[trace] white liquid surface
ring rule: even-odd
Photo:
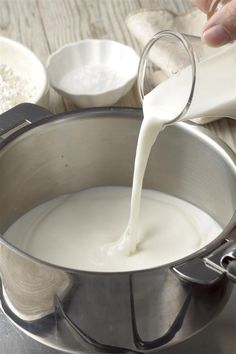
[[[111,255],[102,251],[103,245],[116,240],[122,233],[127,223],[130,205],[131,188],[121,187],[98,187],[70,195],[60,197],[43,204],[30,211],[9,228],[4,237],[16,246],[30,254],[51,263],[76,269],[102,271],[123,271],[149,268],[168,263],[186,256],[206,245],[220,233],[221,228],[214,220],[201,210],[186,202],[163,193],[144,189],[142,194],[141,215],[137,226],[141,236],[136,253],[128,257],[119,252]]]

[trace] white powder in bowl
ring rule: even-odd
[[[27,77],[20,73],[15,71],[9,66],[6,64],[0,64],[0,114],[21,103],[28,102],[34,102],[34,98],[36,93],[36,88],[30,81]]]
[[[89,64],[74,69],[65,74],[61,79],[59,85],[62,89],[72,94],[82,94],[87,95],[94,94],[98,94],[106,91],[115,89],[121,85],[124,79],[121,75],[120,71],[115,69],[114,67],[110,67],[105,64]]]

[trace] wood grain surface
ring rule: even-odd
[[[189,10],[192,6],[189,0],[0,0],[0,35],[9,37],[22,43],[34,51],[45,65],[50,52],[51,53],[66,43],[88,38],[113,39],[132,46],[140,55],[141,49],[138,43],[129,32],[125,23],[125,19],[127,15],[142,8],[153,9],[158,9],[162,8],[171,10],[177,13],[184,13]],[[222,120],[207,125],[207,128],[214,132],[226,142],[232,149],[236,151],[236,122],[231,119],[220,119]],[[70,102],[61,98],[53,89],[50,89],[49,109],[55,113],[76,109],[76,107]],[[140,106],[135,86],[130,92],[117,103],[117,105],[132,106]]]

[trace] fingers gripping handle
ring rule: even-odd
[[[207,14],[208,19],[212,17],[216,11],[217,12],[219,10],[225,5],[232,0],[213,0],[211,3],[210,7]]]

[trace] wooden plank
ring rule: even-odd
[[[166,9],[174,12],[180,14],[180,13],[184,13],[192,9],[193,7],[190,1],[188,0],[140,0],[140,3],[141,7],[149,9]]]

